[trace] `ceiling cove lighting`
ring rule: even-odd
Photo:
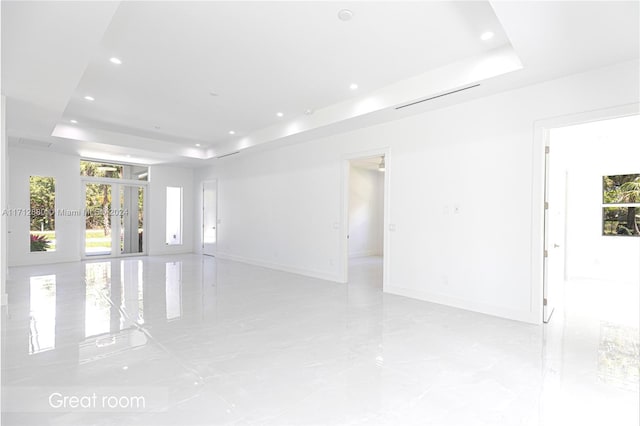
[[[111,57],[110,60],[110,62],[117,65],[121,65],[122,63],[121,59],[120,59],[116,57]]]
[[[384,156],[383,158],[382,156],[381,161],[378,166],[378,171],[383,172],[386,170]]]
[[[494,37],[494,33],[490,31],[485,31],[487,32],[482,33],[480,37],[482,41],[487,41],[493,38]]]
[[[95,100],[95,98],[91,96],[87,95],[88,96],[84,96],[84,99],[91,102]]]
[[[355,83],[353,83],[349,85],[349,89],[352,90],[356,90],[358,89],[358,85]]]

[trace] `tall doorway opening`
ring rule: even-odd
[[[566,122],[548,129],[546,168],[544,287],[544,312],[542,368],[545,373],[542,381],[541,422],[554,421],[568,407],[587,407],[580,415],[579,424],[597,418],[599,422],[638,424],[640,367],[640,309],[638,302],[640,295],[640,164],[640,116],[636,105],[635,110],[619,109],[599,111],[597,117],[589,116],[576,124]],[[581,385],[586,379],[593,388],[584,392]],[[585,375],[585,371],[596,368],[594,374]],[[585,400],[598,402],[585,405]]]
[[[347,200],[346,204],[347,216],[347,233],[346,256],[347,280],[350,286],[362,286],[379,291],[383,290],[384,276],[385,200],[386,172],[386,155],[383,153],[375,155],[348,159]]]
[[[202,195],[202,247],[204,255],[215,256],[216,252],[217,240],[217,181],[207,181],[203,182]]]
[[[549,129],[546,153],[545,226],[545,268],[543,318],[545,322],[550,322],[554,309],[563,312],[579,310],[593,319],[597,318],[613,323],[638,326],[638,301],[640,281],[640,161],[640,115],[632,115]]]

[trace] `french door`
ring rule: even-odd
[[[123,183],[115,183],[104,181],[84,181],[84,196],[85,220],[82,245],[84,258],[95,257],[114,257],[146,253],[145,218],[146,185]]]

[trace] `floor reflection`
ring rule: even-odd
[[[15,268],[16,279],[10,282],[11,303],[2,327],[9,332],[3,346],[3,369],[17,367],[25,364],[24,354],[32,355],[31,366],[46,365],[53,362],[69,365],[78,365],[111,357],[125,350],[144,346],[154,339],[154,335],[164,336],[166,327],[179,327],[183,316],[183,262],[178,260],[150,262],[147,257],[83,262],[81,274],[63,272],[59,274],[31,275],[29,268]],[[191,320],[197,320],[197,316],[212,311],[211,304],[215,280],[214,258],[202,261],[198,257],[200,282],[191,282]],[[158,341],[154,349],[167,350]],[[51,266],[44,269],[53,270],[60,267]],[[62,342],[56,347],[56,341]]]
[[[162,411],[128,415],[79,413],[9,413],[3,403],[2,425],[119,425],[274,424],[357,424],[520,425],[614,424],[618,426],[638,425],[638,326],[637,287],[620,287],[620,295],[603,297],[602,287],[594,284],[589,291],[585,283],[566,289],[578,291],[547,326],[525,324],[383,293],[381,288],[382,264],[379,258],[358,259],[349,266],[350,283],[345,285],[202,256],[135,257],[12,269],[8,285],[9,307],[3,312],[2,369],[3,397],[24,386],[34,389],[33,400],[43,397],[37,390],[53,386],[70,386],[89,391],[99,386],[152,388],[169,392]]]
[[[30,282],[29,351],[30,355],[54,349],[55,345],[56,309],[56,275],[30,277]]]
[[[611,383],[624,389],[633,390],[637,390],[640,382],[640,345],[639,341],[638,328],[617,325],[605,322],[601,323],[600,342],[598,353],[598,375],[600,380],[604,383]]]
[[[86,272],[85,276],[86,284],[85,327],[85,338],[110,332],[111,312],[112,306],[110,302],[111,292],[111,262],[101,262],[99,263],[90,263],[86,264]]]
[[[182,262],[169,262],[165,264],[166,276],[166,316],[167,320],[172,320],[182,318]]]

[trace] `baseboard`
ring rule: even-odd
[[[299,268],[281,264],[254,259],[218,252],[215,254],[215,258],[229,260],[252,265],[281,271],[329,281],[334,282],[340,282],[340,278],[336,274],[332,274],[321,271],[317,271],[309,269]]]
[[[424,291],[404,288],[398,286],[388,285],[384,287],[384,292],[391,294],[412,298],[438,304],[461,309],[512,320],[534,324],[541,324],[542,320],[541,316],[529,311],[519,311],[482,303],[474,302]]]
[[[363,252],[357,252],[349,254],[349,258],[360,258],[364,257],[381,256],[381,253],[376,251],[365,251]]]
[[[36,253],[35,256],[27,258],[22,258],[17,260],[13,259],[9,261],[9,267],[31,266],[46,265],[59,263],[63,263],[78,262],[82,259],[78,256],[55,256],[53,252],[52,255],[47,255],[44,253]]]
[[[159,256],[172,255],[191,254],[195,253],[192,249],[184,247],[182,247],[178,249],[156,250],[148,252],[149,257],[150,256]],[[177,246],[172,246],[175,247]]]

